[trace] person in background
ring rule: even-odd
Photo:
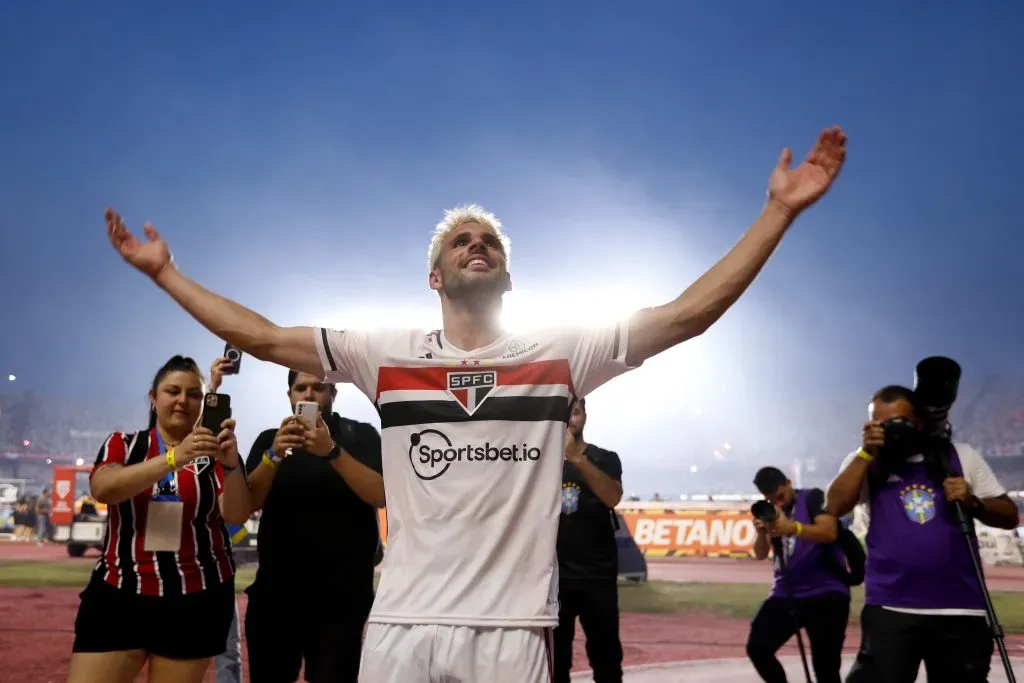
[[[862,642],[856,660],[847,678],[847,683],[910,683],[916,680],[923,661],[929,683],[985,683],[995,645],[987,621],[984,597],[976,576],[971,553],[958,524],[954,503],[962,503],[972,518],[990,527],[1012,530],[1018,525],[1018,510],[981,455],[967,443],[950,444],[949,472],[936,471],[924,456],[926,437],[914,390],[891,384],[872,395],[860,447],[846,458],[827,492],[827,508],[833,516],[844,516],[859,506],[866,521],[867,563],[865,577],[865,604],[861,613]],[[887,426],[895,438],[887,442]]]
[[[49,488],[44,488],[38,497],[35,510],[36,514],[36,539],[39,546],[43,545],[45,541],[49,539],[50,529],[49,521],[51,505],[51,496]]]
[[[838,538],[838,520],[824,511],[824,492],[820,489],[795,489],[786,475],[776,467],[763,467],[755,474],[754,485],[767,501],[775,505],[777,517],[771,525],[755,517],[754,524],[758,533],[753,547],[758,561],[768,557],[772,539],[778,539],[786,559],[786,575],[776,557],[773,583],[769,597],[762,603],[752,622],[746,648],[747,654],[759,675],[767,683],[787,683],[786,673],[775,654],[797,632],[797,622],[806,631],[810,644],[812,666],[817,683],[841,683],[841,658],[850,611],[850,589],[834,570],[844,562],[835,543]]]
[[[587,416],[585,399],[579,398],[574,402],[570,415],[563,473],[562,504],[556,547],[559,566],[559,624],[553,635],[554,645],[553,662],[555,683],[569,683],[572,664],[572,646],[578,617],[586,639],[585,647],[595,683],[621,683],[623,653],[619,631],[619,609],[617,597],[618,551],[615,537],[614,508],[622,498],[621,463],[617,454],[585,442],[583,434]]]
[[[67,683],[132,683],[147,663],[149,683],[201,683],[212,657],[224,652],[234,609],[234,564],[225,522],[244,523],[252,509],[244,468],[240,466],[233,419],[223,420],[219,434],[199,426],[205,387],[200,369],[190,358],[175,355],[156,372],[149,393],[151,405],[149,427],[136,433],[112,433],[102,445],[89,477],[94,498],[109,506],[102,554],[80,599]]]
[[[287,377],[290,414],[277,429],[267,429],[256,438],[247,461],[255,509],[262,509],[257,548],[259,559],[256,579],[246,590],[249,597],[245,626],[251,683],[289,683],[296,681],[303,663],[306,681],[313,683],[356,683],[359,671],[363,631],[373,600],[373,570],[380,541],[376,508],[384,504],[380,435],[372,425],[343,418],[332,410],[337,388],[317,377],[292,370]],[[293,415],[299,401],[316,402],[319,407],[318,427],[311,429]]]
[[[234,614],[229,631],[225,651],[214,658],[215,678],[216,683],[242,683],[243,669],[242,661],[241,630],[237,600],[235,599]],[[209,391],[214,393],[219,390],[226,372],[233,363],[225,357],[216,358],[211,366]],[[229,538],[235,537],[238,533],[239,525],[227,525]]]

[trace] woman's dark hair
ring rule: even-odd
[[[160,383],[168,373],[181,371],[194,373],[204,380],[203,375],[199,367],[193,359],[179,355],[175,355],[164,364],[157,372],[152,382],[151,391],[155,396]],[[155,409],[151,403],[149,421],[149,430],[156,426],[157,417]]]

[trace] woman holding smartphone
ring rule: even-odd
[[[252,510],[245,473],[240,465],[233,419],[224,419],[217,433],[198,425],[204,404],[204,380],[198,367],[190,357],[174,356],[154,375],[149,394],[151,405],[149,428],[137,433],[111,433],[100,450],[90,476],[92,496],[109,507],[103,553],[80,600],[68,683],[131,683],[148,662],[150,683],[200,683],[213,657],[223,652],[234,613],[234,562],[224,521],[243,525]]]

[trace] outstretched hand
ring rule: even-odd
[[[145,274],[154,278],[168,265],[173,261],[167,244],[152,225],[147,223],[143,228],[147,241],[143,243],[129,231],[122,218],[115,210],[107,208],[105,212],[108,236],[113,246],[126,261]]]
[[[837,126],[822,131],[814,146],[800,165],[790,169],[793,153],[787,148],[782,151],[777,165],[770,176],[769,185],[769,198],[795,215],[811,205],[826,193],[838,175],[845,161],[847,135]]]

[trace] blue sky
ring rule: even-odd
[[[0,244],[0,373],[17,373],[21,389],[140,405],[153,370],[176,351],[211,360],[222,347],[145,280],[120,262],[106,242],[101,211],[115,205],[133,227],[152,220],[168,239],[184,272],[284,324],[329,319],[344,327],[348,309],[437,308],[425,285],[425,244],[444,207],[478,200],[503,218],[513,241],[512,273],[517,288],[566,297],[566,308],[590,310],[610,288],[638,307],[668,301],[733,244],[760,209],[767,177],[783,145],[803,155],[822,126],[839,123],[850,135],[848,164],[833,191],[799,221],[751,292],[705,337],[594,395],[591,436],[638,463],[669,461],[690,447],[687,433],[664,433],[680,402],[716,415],[714,440],[748,429],[769,403],[820,394],[861,397],[888,381],[909,381],[915,361],[933,353],[951,354],[975,377],[1020,362],[1022,284],[1020,218],[1024,52],[1024,8],[1009,0],[972,7],[919,2],[857,4],[723,2],[393,3],[346,8],[343,3],[211,3],[9,2],[0,7],[0,198],[3,226]],[[232,386],[243,442],[280,419],[285,372],[249,360]],[[343,410],[370,420],[369,403],[343,391]],[[621,407],[639,395],[650,409],[621,420]]]

